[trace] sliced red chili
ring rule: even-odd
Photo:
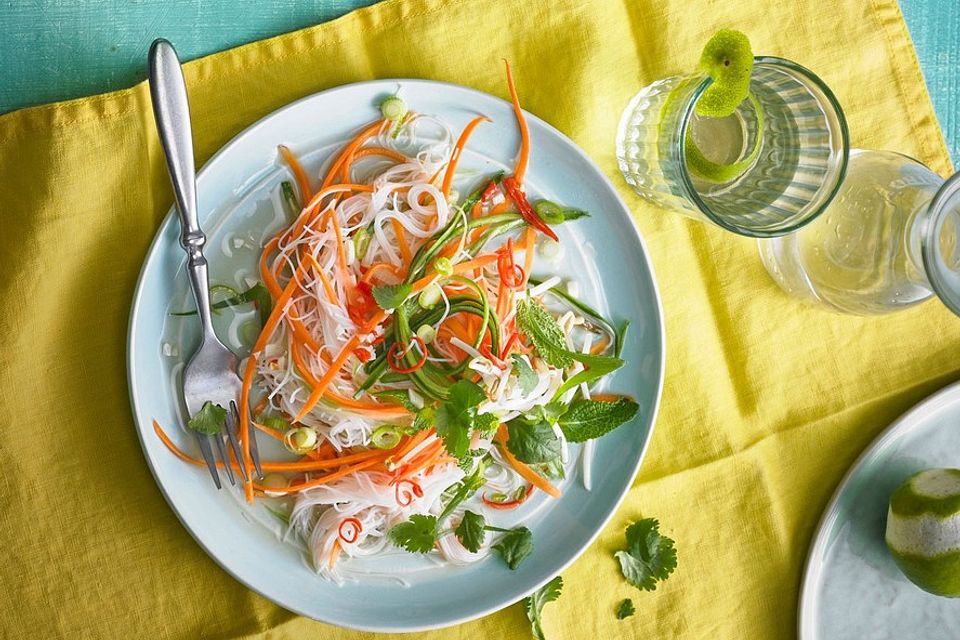
[[[498,272],[502,282],[507,287],[513,289],[519,289],[523,287],[526,279],[526,275],[522,267],[515,264],[513,253],[513,242],[512,238],[508,238],[505,247],[499,252],[497,264]]]
[[[402,479],[396,482],[395,493],[396,502],[401,506],[409,506],[415,497],[419,498],[424,496],[423,490],[418,483],[408,479]],[[407,485],[409,485],[408,489],[403,488]]]
[[[424,341],[418,336],[413,336],[412,341],[418,348],[420,352],[420,358],[417,362],[410,366],[404,366],[403,360],[407,353],[410,347],[408,344],[400,341],[393,343],[389,349],[386,357],[387,363],[390,369],[397,373],[405,374],[414,372],[420,369],[427,361],[427,350]]]
[[[503,179],[503,183],[504,187],[508,194],[517,206],[520,214],[531,226],[540,231],[555,241],[560,241],[555,232],[544,222],[529,203],[524,192],[520,188],[517,184],[515,178],[511,176]]]
[[[507,367],[506,363],[499,357],[493,354],[489,344],[482,344],[480,348],[480,352],[497,367],[502,371],[506,369]]]
[[[486,203],[493,195],[496,189],[497,185],[497,181],[492,181],[485,189],[482,193],[479,202],[481,205]]]
[[[349,517],[340,522],[338,529],[339,538],[345,543],[350,544],[355,543],[363,529],[362,524],[357,518]],[[345,526],[350,525],[350,527],[345,532]]]
[[[359,347],[354,349],[352,353],[356,356],[361,363],[365,363],[372,359],[372,355],[369,348],[363,347]]]

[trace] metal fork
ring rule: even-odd
[[[218,453],[231,484],[236,482],[224,442],[224,431],[238,462],[243,460],[237,433],[238,407],[242,383],[236,372],[238,360],[235,354],[220,342],[213,327],[210,306],[207,262],[202,252],[206,239],[198,223],[194,157],[186,87],[179,59],[173,46],[165,39],[157,39],[150,48],[148,73],[152,104],[160,141],[164,151],[172,184],[181,226],[180,244],[187,253],[187,270],[202,327],[201,345],[189,360],[183,373],[183,395],[189,415],[194,416],[208,401],[226,410],[227,416],[223,431],[211,436],[195,433],[203,457],[218,490],[221,486],[213,449]],[[263,477],[255,437],[250,432],[250,454],[258,475]],[[243,478],[248,479],[242,462],[240,468]]]

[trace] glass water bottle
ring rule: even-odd
[[[866,315],[886,313],[917,304],[936,294],[948,308],[960,315],[960,249],[957,238],[960,221],[960,173],[946,181],[914,159],[892,152],[855,150],[851,152],[846,177],[836,197],[822,215],[791,235],[759,241],[760,254],[766,269],[783,290],[793,296],[843,312]]]

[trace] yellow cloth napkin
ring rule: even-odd
[[[909,406],[959,375],[960,322],[934,302],[897,314],[869,319],[836,315],[799,305],[781,294],[762,269],[753,242],[642,204],[619,179],[613,154],[615,129],[622,107],[639,88],[659,77],[693,68],[702,44],[720,26],[748,30],[756,52],[789,57],[817,71],[836,92],[848,115],[854,145],[905,151],[945,175],[950,162],[895,0],[769,2],[664,0],[428,0],[420,3],[391,0],[337,21],[208,57],[187,65],[198,160],[202,162],[246,125],[286,103],[333,85],[379,77],[422,77],[461,83],[505,96],[501,57],[512,60],[525,107],[560,128],[601,165],[629,203],[651,251],[663,296],[668,340],[667,376],[660,416],[646,461],[622,509],[587,553],[565,572],[565,594],[546,610],[548,638],[789,638],[795,635],[796,603],[803,560],[819,514],[844,470],[875,434]],[[357,638],[363,636],[297,617],[244,588],[216,566],[192,540],[164,501],[142,457],[129,410],[124,355],[131,294],[148,244],[172,202],[144,84],[125,91],[0,116],[0,337],[0,509],[2,634],[5,638],[306,638]],[[680,568],[655,593],[640,593],[623,582],[611,553],[622,542],[625,523],[640,516],[658,516],[666,533],[677,540]],[[478,621],[418,638],[529,638],[529,626],[519,605]],[[639,613],[625,622],[614,619],[615,604],[629,595]]]

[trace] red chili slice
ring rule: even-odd
[[[412,502],[414,497],[420,498],[424,496],[423,491],[419,484],[408,479],[397,480],[395,491],[395,499],[399,506],[409,506]],[[401,488],[405,485],[410,485],[410,488],[405,491]]]
[[[524,192],[520,188],[517,184],[515,178],[511,176],[503,179],[503,183],[504,187],[508,194],[515,203],[521,215],[531,226],[540,231],[555,241],[559,241],[558,237],[552,229],[542,220],[529,203]]]
[[[361,522],[357,518],[349,517],[340,522],[338,529],[339,538],[345,543],[350,544],[355,543],[363,529]],[[345,536],[344,527],[347,525],[351,525]]]
[[[405,374],[414,372],[420,369],[427,361],[427,350],[424,341],[418,336],[412,336],[412,342],[416,344],[421,354],[420,359],[413,365],[406,368],[403,364],[403,358],[406,354],[408,350],[408,344],[403,342],[395,342],[390,348],[387,353],[386,359],[389,368],[397,373]]]

